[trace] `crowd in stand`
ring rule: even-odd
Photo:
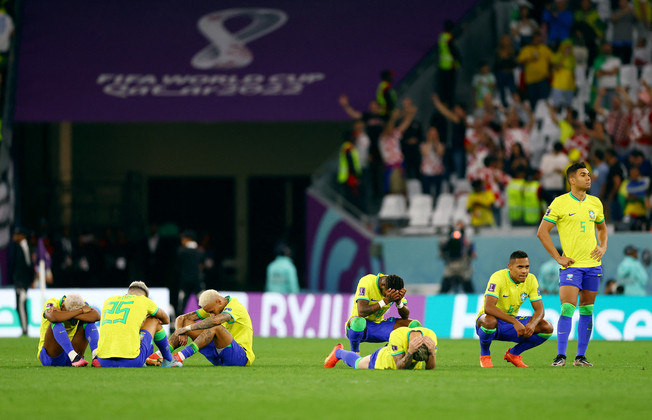
[[[497,34],[499,41],[493,63],[480,63],[472,80],[473,97],[461,98],[454,91],[460,66],[476,65],[456,47],[453,22],[447,22],[438,42],[437,83],[432,97],[435,111],[425,131],[414,117],[417,110],[408,98],[399,104],[392,86],[393,73],[383,71],[376,95],[365,112],[354,110],[345,95],[340,96],[340,106],[355,122],[353,129],[346,133],[340,155],[339,180],[348,199],[368,213],[373,213],[375,204],[387,193],[405,194],[405,179],[420,179],[423,193],[436,197],[443,191],[454,192],[458,180],[469,180],[468,205],[474,227],[501,225],[506,215],[511,225],[534,225],[539,223],[542,212],[555,196],[566,192],[565,170],[575,161],[585,161],[591,169],[593,183],[590,193],[601,198],[609,221],[619,230],[651,230],[652,196],[650,181],[652,174],[652,67],[651,42],[652,9],[648,1],[556,1],[514,1],[514,13],[507,32]]]

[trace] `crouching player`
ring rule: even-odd
[[[484,302],[476,321],[476,331],[480,339],[480,363],[482,367],[493,367],[490,354],[490,345],[493,340],[506,341],[511,341],[519,343],[506,352],[504,359],[517,367],[529,367],[523,363],[521,353],[545,342],[551,335],[553,331],[552,324],[544,319],[544,309],[536,277],[529,272],[530,265],[528,255],[522,251],[514,251],[510,256],[508,268],[495,272],[490,278],[484,296]],[[534,312],[534,316],[517,316],[520,306],[527,297],[530,301]]]
[[[41,322],[40,337],[37,355],[43,366],[64,366],[83,367],[89,364],[83,357],[86,347],[90,344],[93,360],[93,365],[97,366],[95,357],[98,343],[98,332],[95,324],[100,318],[99,312],[87,304],[79,294],[73,293],[59,299],[53,298],[46,301]]]
[[[145,283],[138,281],[131,283],[126,295],[111,297],[104,302],[101,319],[100,332],[100,337],[97,354],[99,363],[102,367],[144,367],[147,356],[153,352],[152,340],[162,350],[164,360],[161,366],[166,367],[174,366],[179,368],[182,364],[174,360],[168,346],[167,336],[161,325],[170,323],[169,316],[148,297],[149,291]]]
[[[252,364],[255,358],[253,350],[253,329],[251,319],[245,307],[235,298],[221,296],[216,290],[209,289],[203,292],[199,297],[200,310],[182,315],[177,318],[175,325],[177,329],[170,338],[170,346],[174,349],[185,346],[182,350],[174,354],[175,360],[182,361],[198,352],[202,354],[215,366],[248,366]],[[154,354],[149,357],[148,364],[159,355]],[[188,337],[192,338],[193,342],[186,346]]]
[[[350,342],[350,351],[359,352],[359,346],[361,342],[369,342],[376,343],[388,341],[391,332],[395,329],[401,327],[418,327],[422,324],[418,321],[409,319],[409,310],[405,296],[406,292],[403,279],[396,275],[387,275],[380,273],[376,275],[370,274],[363,277],[359,280],[354,298],[351,314],[345,326],[345,333]],[[401,318],[392,317],[384,319],[385,314],[394,302]]]
[[[437,339],[435,333],[430,329],[423,327],[410,328],[400,327],[390,333],[388,344],[380,348],[370,355],[361,358],[356,352],[344,350],[342,344],[338,343],[323,363],[325,368],[333,368],[339,360],[343,360],[348,366],[358,369],[411,370],[434,369],[436,364],[436,351]]]

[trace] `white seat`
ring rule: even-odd
[[[421,182],[417,179],[408,179],[406,185],[407,183],[407,190],[408,198],[411,200],[413,196],[417,195],[422,193],[422,187]]]
[[[380,210],[378,216],[379,218],[384,220],[397,219],[403,219],[407,218],[406,204],[406,200],[404,196],[400,194],[387,194],[383,199]]]
[[[472,190],[470,181],[468,179],[464,178],[465,179],[459,179],[455,180],[453,189],[453,193],[457,195],[457,194],[461,194],[468,193]]]
[[[461,222],[465,225],[470,225],[471,220],[470,215],[467,210],[468,195],[467,193],[459,195],[455,203],[455,209],[453,213],[453,222],[456,223]]]
[[[431,214],[432,216],[433,199],[431,195],[419,194],[411,197],[411,199],[408,211],[409,221],[409,226],[427,226],[430,224]]]
[[[629,89],[630,96],[631,95],[635,94],[638,88],[638,77],[637,68],[633,65],[623,65],[620,69],[620,81],[621,85]]]
[[[454,207],[455,200],[452,194],[445,193],[440,195],[437,201],[436,207],[433,213],[432,218],[432,225],[436,227],[447,227],[451,225],[452,218]]]
[[[648,64],[644,66],[643,65],[642,71],[641,78],[645,80],[648,84],[652,85],[652,64]]]

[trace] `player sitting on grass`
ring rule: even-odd
[[[380,273],[376,275],[370,274],[363,277],[359,280],[354,299],[352,312],[345,326],[345,333],[350,342],[351,351],[359,352],[359,343],[364,342],[387,342],[391,332],[395,329],[401,327],[413,327],[422,326],[419,321],[409,319],[409,310],[406,304],[404,282],[402,278],[396,275],[387,275]],[[384,315],[390,307],[393,302],[397,308],[401,319],[393,317],[384,320]]]
[[[170,346],[174,349],[185,346],[182,350],[174,354],[175,360],[182,361],[198,352],[202,353],[214,366],[248,366],[252,364],[255,358],[252,345],[253,339],[253,329],[251,320],[247,310],[237,299],[229,297],[223,297],[215,290],[210,289],[203,292],[199,297],[200,310],[179,316],[175,322],[176,330],[170,338]],[[148,364],[155,364],[159,355],[155,353],[148,358]],[[194,341],[186,346],[188,336]]]
[[[53,298],[46,301],[41,321],[40,336],[37,355],[43,366],[66,366],[83,367],[89,364],[83,357],[87,346],[90,342],[93,359],[93,365],[97,366],[95,358],[98,341],[98,332],[95,324],[100,318],[99,312],[87,304],[79,294],[73,293],[59,299]]]
[[[147,356],[153,352],[152,339],[162,352],[164,359],[162,367],[179,367],[183,365],[174,360],[169,350],[167,336],[161,325],[170,323],[169,316],[148,297],[149,291],[145,283],[137,281],[131,283],[126,295],[111,297],[104,302],[101,319],[99,344],[97,354],[99,363],[103,367],[144,367]]]
[[[476,331],[480,339],[480,363],[482,367],[493,367],[490,354],[490,345],[493,340],[506,341],[511,341],[519,343],[505,353],[504,359],[517,367],[529,367],[523,363],[521,353],[545,342],[553,332],[552,324],[544,319],[544,309],[536,277],[529,272],[530,265],[528,255],[523,251],[514,251],[509,258],[508,268],[495,272],[490,278],[485,292],[483,305],[480,310],[476,322]],[[535,312],[533,316],[517,316],[520,306],[528,297]]]
[[[333,368],[339,360],[343,360],[347,365],[356,369],[387,369],[391,370],[408,369],[416,370],[421,369],[434,369],[436,364],[436,351],[437,339],[435,333],[430,329],[423,327],[410,328],[406,327],[401,327],[391,332],[388,344],[380,348],[370,355],[361,358],[356,352],[343,350],[343,345],[338,343],[323,363],[325,368]]]

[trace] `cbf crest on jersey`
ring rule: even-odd
[[[525,293],[521,293],[520,297],[522,302],[523,301],[524,301],[527,296],[527,294]]]
[[[589,216],[592,220],[595,219],[595,215],[594,211],[590,210],[589,211]]]

